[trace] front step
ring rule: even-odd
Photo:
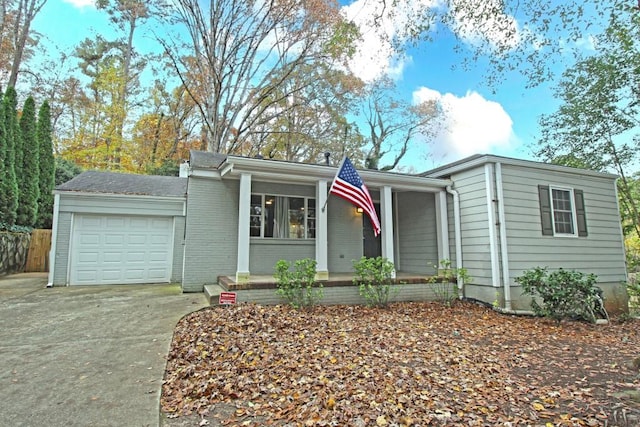
[[[221,286],[217,284],[209,284],[204,286],[204,293],[206,298],[210,305],[218,305],[220,293],[228,291]]]

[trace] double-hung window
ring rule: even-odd
[[[251,194],[250,237],[290,239],[310,239],[315,238],[316,209],[315,204],[315,199],[304,197],[261,194]]]
[[[586,216],[584,204],[584,195],[582,190],[550,186],[538,186],[539,196],[540,210],[543,235],[564,236],[587,236]]]

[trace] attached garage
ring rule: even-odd
[[[122,174],[106,172],[88,171],[56,188],[49,285],[86,285],[141,284],[179,282],[182,278],[183,239],[185,222],[186,178]]]

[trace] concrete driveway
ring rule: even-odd
[[[204,294],[182,294],[178,285],[109,286],[46,288],[47,274],[32,273],[0,277],[0,426],[159,426],[159,401],[161,386],[174,327],[180,318],[207,305]]]

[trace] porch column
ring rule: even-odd
[[[328,245],[327,214],[327,210],[323,208],[327,200],[327,180],[319,180],[316,185],[316,233],[315,240],[316,260],[317,264],[316,269],[316,280],[328,280],[329,276],[328,265]]]
[[[251,186],[251,174],[243,173],[240,177],[239,202],[238,223],[238,247],[237,260],[236,283],[245,283],[249,281],[250,275],[249,267],[250,249],[250,230]]]
[[[448,221],[447,194],[445,190],[441,190],[439,193],[435,194],[436,222],[436,226],[438,250],[438,263],[443,260],[450,260],[449,236]]]
[[[381,222],[381,242],[382,256],[395,264],[394,255],[394,240],[393,238],[394,234],[393,219],[392,196],[392,190],[390,186],[385,186],[380,189],[380,200]]]

